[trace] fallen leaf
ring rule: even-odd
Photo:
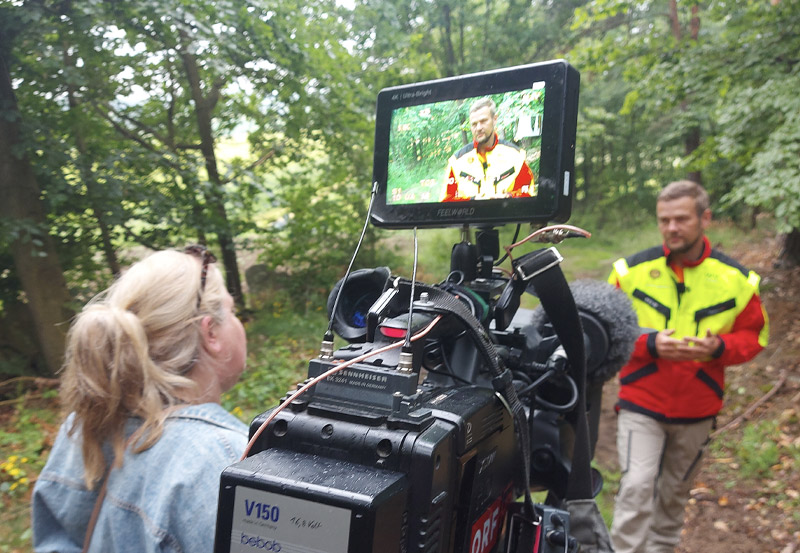
[[[718,520],[713,523],[714,528],[720,531],[725,532],[729,532],[729,527],[727,523],[722,520]]]

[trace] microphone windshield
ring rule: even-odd
[[[583,279],[569,285],[581,318],[587,350],[587,381],[591,382],[606,381],[613,377],[628,360],[634,348],[634,344],[641,332],[638,321],[630,300],[626,294],[612,285],[602,281]],[[535,309],[532,316],[532,324],[541,334],[546,334],[549,321],[541,306]]]

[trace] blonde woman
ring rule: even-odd
[[[70,329],[60,393],[66,417],[46,464],[35,485],[32,505],[34,551],[67,553],[75,551],[197,552],[212,551],[220,473],[226,466],[238,460],[247,442],[247,427],[219,405],[220,395],[235,383],[245,368],[246,344],[244,328],[234,313],[234,304],[210,252],[198,245],[183,251],[160,251],[131,266],[108,290],[87,304]]]

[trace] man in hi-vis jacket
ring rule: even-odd
[[[497,121],[496,106],[490,98],[481,98],[471,106],[469,116],[473,142],[465,146],[450,157],[444,195],[441,201],[460,201],[462,200],[536,196],[536,191],[533,174],[526,160],[526,152],[511,142],[499,139],[495,129]]]
[[[622,476],[616,502],[611,534],[616,553],[673,553],[679,541],[689,491],[716,416],[722,405],[725,367],[749,361],[768,344],[768,320],[759,296],[759,276],[711,247],[704,233],[712,218],[707,193],[698,183],[680,180],[667,185],[658,196],[656,213],[664,243],[615,262],[609,280],[630,296],[642,330],[630,360],[619,373],[618,428],[617,446]]]

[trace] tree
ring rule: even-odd
[[[583,72],[582,106],[592,103],[592,109],[600,108],[611,115],[610,124],[617,126],[624,136],[612,131],[605,137],[625,159],[623,171],[616,174],[612,181],[625,184],[626,192],[635,195],[639,205],[646,208],[656,186],[647,187],[641,186],[652,179],[659,184],[679,176],[672,170],[674,158],[688,159],[701,143],[701,138],[709,129],[706,107],[708,91],[694,85],[693,76],[685,61],[707,37],[700,34],[701,14],[697,3],[679,3],[673,0],[659,2],[604,0],[589,3],[575,11],[574,29],[580,38],[571,54]],[[684,176],[700,181],[701,177],[699,170],[682,165]],[[608,101],[598,107],[597,92]]]
[[[68,309],[69,296],[53,241],[48,232],[48,226],[36,178],[26,154],[26,145],[20,129],[21,118],[12,86],[8,65],[11,56],[9,50],[13,18],[3,18],[3,28],[0,34],[0,209],[2,241],[7,243],[13,257],[15,270],[21,282],[45,366],[38,369],[41,374],[53,374],[60,367],[64,349],[65,326],[70,316]]]
[[[137,3],[32,0],[3,6],[3,22],[21,32],[3,35],[4,52],[13,57],[11,82],[20,101],[21,133],[42,197],[35,229],[55,237],[54,247],[66,261],[74,294],[86,300],[120,267],[119,250],[135,243],[152,248],[170,247],[192,233],[201,241],[220,240],[229,288],[241,299],[233,238],[256,228],[252,215],[259,193],[279,206],[283,190],[267,190],[263,184],[270,164],[315,160],[321,150],[328,162],[319,182],[309,182],[309,189],[323,195],[328,189],[351,190],[356,174],[361,181],[363,203],[337,192],[331,198],[363,215],[369,188],[371,115],[374,100],[363,78],[363,68],[347,47],[344,12],[332,1],[307,2],[303,6],[260,0],[245,2],[143,2]],[[218,152],[222,141],[243,129],[250,132],[250,159],[222,159]],[[4,298],[16,298],[28,277],[13,272],[3,274]],[[6,185],[24,177],[19,164],[8,166],[13,175],[5,180]],[[98,250],[104,254],[108,271],[97,273]],[[4,220],[4,237],[21,226]],[[341,229],[348,229],[356,218],[348,217]],[[9,239],[0,253],[5,259]]]
[[[494,0],[480,1],[427,0],[419,2],[404,0],[363,1],[356,3],[352,32],[360,50],[370,63],[376,64],[385,77],[378,82],[394,85],[548,60],[565,55],[573,36],[568,25],[575,7],[585,4],[587,0],[572,0],[556,2],[541,0],[522,2],[518,0],[498,1]]]
[[[795,265],[800,264],[800,101],[796,92],[800,89],[800,13],[797,1],[779,1],[755,3],[739,0],[714,5],[711,14],[721,27],[713,49],[709,47],[695,63],[697,79],[712,87],[717,96],[711,116],[716,126],[714,137],[705,144],[695,161],[698,166],[713,168],[721,179],[725,179],[727,192],[723,199],[730,210],[744,204],[774,214],[780,230],[787,234],[780,260]]]
[[[715,200],[717,213],[740,216],[745,205],[774,213],[781,229],[788,232],[799,227],[800,207],[797,104],[798,72],[798,2],[755,2],[740,1],[701,3],[654,2],[628,2],[605,0],[592,3],[576,11],[575,27],[584,36],[574,53],[598,83],[609,84],[613,75],[620,76],[627,90],[623,105],[610,113],[625,117],[635,114],[642,129],[634,147],[640,154],[649,150],[662,168],[656,173],[660,184],[672,179],[670,165],[682,168],[690,178],[701,179]],[[787,256],[795,242],[787,240]]]

